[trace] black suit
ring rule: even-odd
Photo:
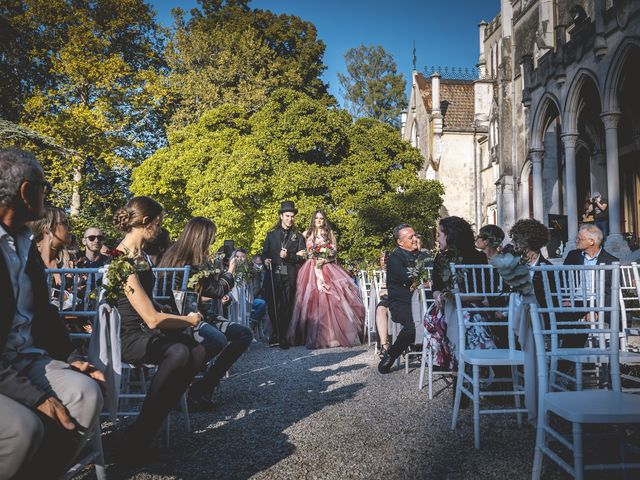
[[[29,252],[26,268],[26,272],[30,279],[32,285],[34,312],[32,323],[32,334],[34,347],[43,349],[54,359],[66,361],[69,355],[74,349],[62,320],[59,316],[57,310],[49,301],[43,262],[33,242]],[[30,407],[37,405],[48,394],[34,386],[27,377],[22,376],[15,370],[11,364],[1,358],[5,350],[7,338],[13,323],[16,305],[12,284],[4,257],[0,254],[0,393]]]
[[[295,298],[297,269],[296,264],[303,263],[305,259],[296,255],[297,252],[306,248],[305,241],[303,235],[295,229],[284,230],[281,226],[267,233],[263,246],[262,255],[264,259],[271,259],[271,271],[265,277],[265,293],[267,297],[269,316],[272,324],[274,337],[278,336],[280,342],[285,343],[288,329],[291,319]],[[287,256],[284,260],[279,256],[282,248],[287,249]]]

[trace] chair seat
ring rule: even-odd
[[[545,394],[544,400],[545,408],[574,423],[640,423],[640,396],[628,393],[616,392],[608,390],[583,390],[576,392],[552,392]]]
[[[484,366],[497,365],[524,365],[524,352],[517,350],[511,351],[508,349],[478,349],[476,350],[464,350],[461,354],[462,360],[466,363],[473,365],[480,365]]]

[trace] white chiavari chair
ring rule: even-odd
[[[462,394],[466,395],[473,404],[474,444],[476,449],[480,449],[480,416],[495,414],[516,414],[519,426],[522,422],[522,414],[528,411],[520,405],[525,390],[519,381],[518,366],[524,366],[524,353],[517,349],[513,321],[515,315],[514,294],[505,295],[503,291],[502,280],[491,265],[456,265],[452,263],[450,267],[455,282],[454,293],[456,308],[458,335],[457,347],[458,369],[454,407],[451,426],[453,431],[456,427]],[[469,343],[473,329],[479,328],[483,329],[506,327],[508,344],[506,348],[476,348]],[[480,409],[481,397],[507,397],[513,397],[516,406],[512,407]],[[480,377],[482,367],[509,367],[511,371],[511,378],[491,378],[490,382],[483,382]],[[481,389],[483,383],[493,383],[510,385],[510,389],[487,391]],[[466,370],[467,365],[471,367],[471,376]],[[454,319],[447,319],[448,325]]]
[[[583,446],[583,427],[588,424],[608,425],[640,423],[640,397],[621,391],[619,360],[619,335],[620,305],[619,301],[620,267],[618,263],[611,265],[585,266],[539,266],[534,268],[542,274],[545,290],[550,289],[554,300],[542,308],[535,304],[531,304],[531,318],[535,344],[538,374],[538,412],[536,442],[532,478],[539,479],[542,472],[543,457],[547,456],[574,478],[582,480],[585,471],[607,472],[640,468],[640,463],[625,463],[623,453],[621,462],[615,463],[586,464]],[[606,389],[598,389],[567,391],[554,391],[553,373],[549,366],[556,366],[558,359],[575,358],[576,365],[588,358],[609,365],[609,379],[595,386],[606,386]],[[595,340],[582,346],[568,347],[562,345],[563,340],[572,335],[591,336]],[[559,429],[560,423],[549,418],[552,414],[572,424],[570,435]],[[605,299],[605,276],[610,276],[610,298]],[[557,451],[561,447],[570,452],[572,460],[568,461]],[[584,320],[566,320],[577,313],[584,316]],[[561,285],[561,281],[571,282],[571,278],[583,283]],[[570,272],[567,277],[563,272]]]

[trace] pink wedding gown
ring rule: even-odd
[[[316,259],[309,259],[302,265],[297,277],[295,304],[287,337],[290,344],[297,345],[305,344],[309,348],[343,347],[361,345],[365,312],[356,284],[346,271],[334,262],[328,263],[316,270]],[[324,245],[328,240],[317,237],[316,244]],[[313,239],[307,239],[307,248],[313,247]]]

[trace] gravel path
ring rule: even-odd
[[[384,376],[376,372],[377,358],[367,347],[329,349],[312,351],[299,346],[284,352],[259,343],[253,345],[233,369],[231,377],[224,381],[218,398],[219,408],[213,412],[191,414],[193,433],[187,433],[179,413],[173,413],[171,449],[167,451],[158,447],[156,462],[134,472],[120,472],[109,466],[109,478],[158,479],[368,479],[440,478],[459,479],[476,478],[509,479],[530,477],[535,432],[531,426],[517,427],[515,418],[492,416],[482,418],[482,450],[474,451],[471,410],[463,410],[456,432],[450,430],[452,389],[448,389],[429,403],[426,392],[417,390],[418,368],[414,368],[407,377],[403,369]],[[108,461],[113,448],[113,436],[108,433],[104,436]],[[548,467],[549,478],[558,478],[558,471]],[[90,470],[81,477],[94,478]]]

